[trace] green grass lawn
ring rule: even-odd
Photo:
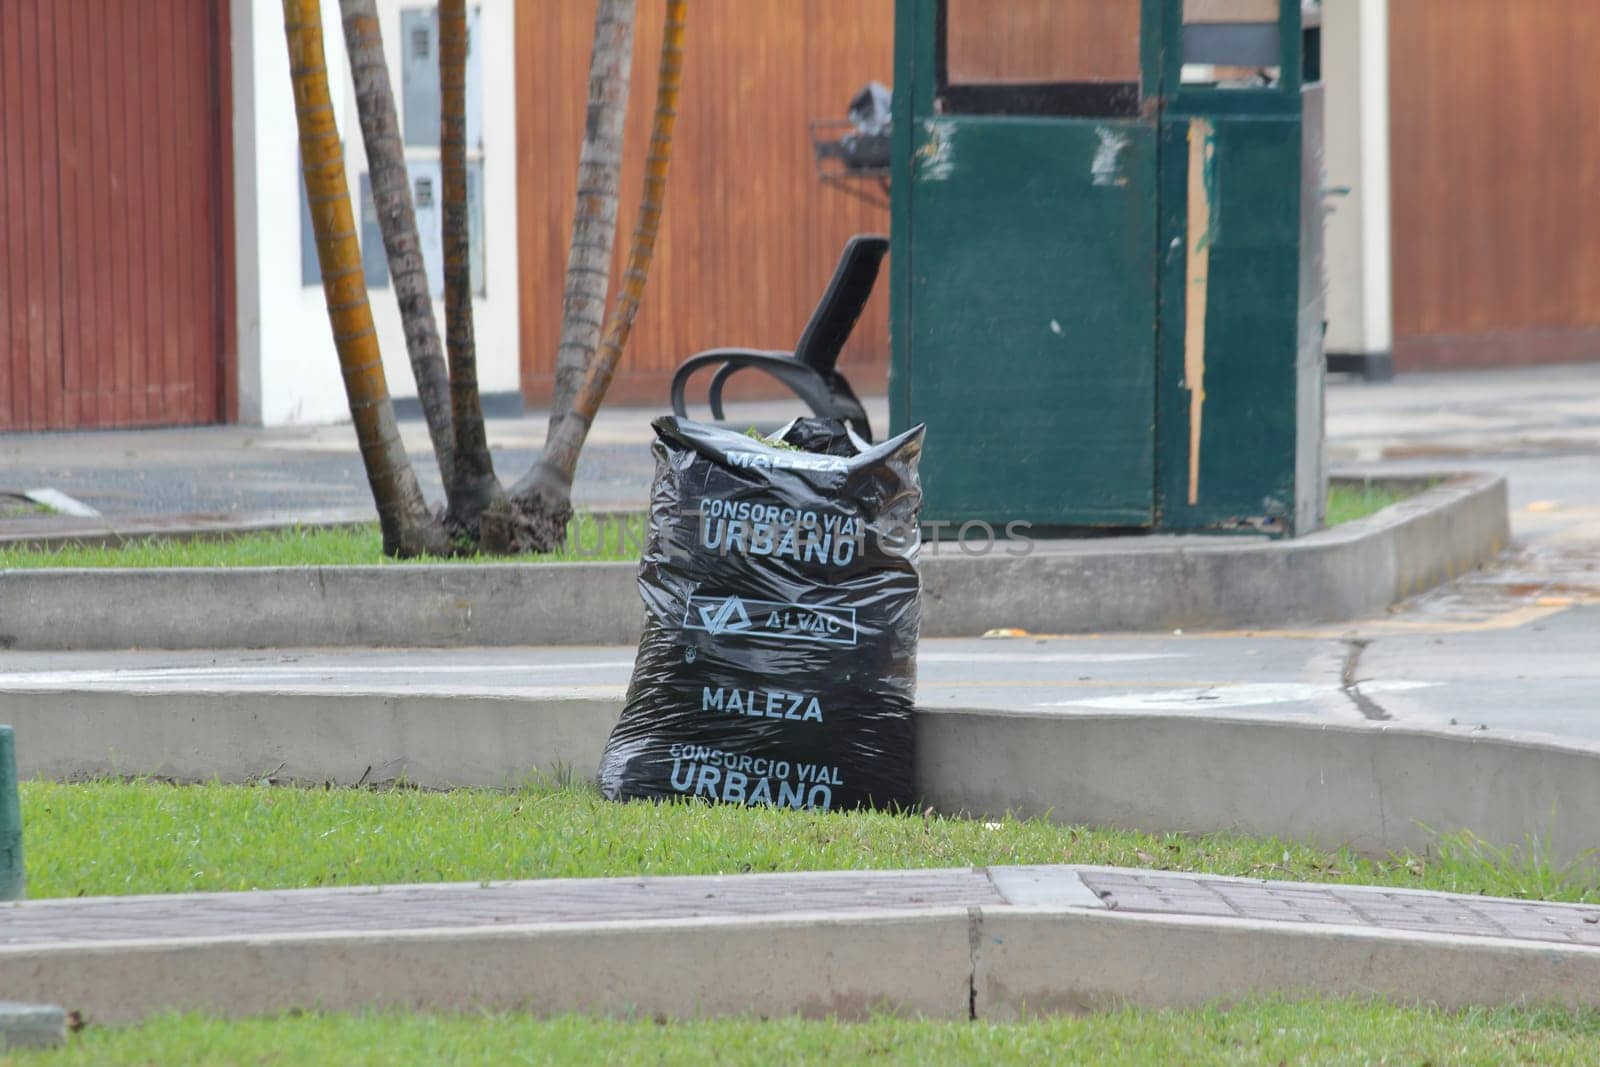
[[[1373,860],[1310,844],[1224,834],[1156,835],[1061,826],[1042,819],[984,821],[869,812],[831,814],[715,806],[697,802],[613,804],[585,785],[536,783],[508,792],[323,789],[105,781],[65,784],[31,781],[21,784],[30,897],[570,876],[653,875],[1074,862],[1319,881],[1357,882],[1556,899],[1600,901],[1594,881],[1461,838],[1444,838],[1426,855]],[[90,1026],[61,1051],[0,1058],[17,1064],[585,1063],[729,1064],[818,1063],[1365,1064],[1583,1064],[1600,1062],[1600,1014],[1541,1010],[1450,1013],[1362,1000],[1292,1004],[1268,1000],[1195,1011],[1127,1011],[1000,1025],[879,1019],[861,1025],[792,1020],[671,1023],[567,1017],[546,1022],[519,1015],[304,1015],[240,1021],[164,1016],[124,1029]]]
[[[56,549],[0,548],[0,568],[173,567],[280,567],[373,564],[550,562],[638,560],[645,537],[644,515],[596,515],[584,513],[572,519],[567,547],[557,553],[511,557],[466,556],[398,561],[384,557],[377,523],[334,527],[302,527],[217,539],[181,541],[162,538],[137,539],[119,547],[68,546]]]
[[[535,784],[510,792],[324,789],[106,781],[71,784],[31,781],[21,785],[30,898],[416,882],[1069,863],[1146,867],[1297,880],[1366,883],[1545,899],[1600,901],[1600,888],[1578,868],[1559,870],[1533,856],[1503,854],[1463,838],[1443,838],[1428,854],[1375,860],[1311,844],[1229,834],[1161,835],[1063,826],[1043,819],[986,821],[881,812],[817,813],[687,802],[618,804],[605,801],[588,785]]]
[[[1423,486],[1411,483],[1359,483],[1335,482],[1330,485],[1325,523],[1329,528],[1365,517],[1416,494]]]
[[[363,564],[608,561],[630,561],[638,559],[645,536],[644,515],[581,515],[574,518],[567,547],[562,552],[513,558],[473,556],[397,561],[383,557],[377,524],[322,528],[299,528],[220,539],[183,541],[155,538],[134,541],[120,547],[0,548],[0,568],[333,566]],[[1360,486],[1338,483],[1330,487],[1327,522],[1331,526],[1363,517],[1413,494],[1411,489],[1385,485]]]
[[[882,1018],[858,1024],[788,1019],[666,1022],[565,1017],[544,1021],[516,1015],[440,1016],[417,1014],[319,1015],[228,1021],[192,1016],[164,1016],[133,1027],[85,1029],[59,1051],[0,1056],[0,1064],[235,1064],[242,1065],[537,1064],[784,1065],[797,1063],[850,1064],[1085,1064],[1136,1067],[1221,1064],[1269,1065],[1578,1065],[1600,1063],[1600,1014],[1549,1009],[1449,1012],[1366,1001],[1288,1002],[1267,1000],[1191,1011],[1116,1011],[1085,1017],[1055,1017],[1013,1024],[917,1021]]]

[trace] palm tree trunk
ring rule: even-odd
[[[682,46],[687,0],[666,0],[666,12],[654,117],[639,220],[635,230],[616,312],[608,323],[599,349],[584,367],[569,409],[552,411],[552,427],[538,464],[512,488],[511,495],[520,530],[535,536],[549,531],[559,519],[562,531],[571,513],[570,492],[577,461],[595,415],[612,379],[637,314],[652,259],[663,207],[682,72]]]
[[[384,552],[395,557],[447,552],[449,544],[442,525],[430,514],[399,437],[370,308],[346,178],[344,157],[328,85],[319,0],[282,0],[297,117],[302,170],[316,240],[326,302],[354,426],[382,528]]]
[[[441,92],[441,155],[444,274],[452,420],[455,432],[455,476],[447,482],[448,508],[446,523],[452,532],[476,542],[482,510],[505,495],[496,478],[486,439],[476,368],[467,191],[465,91],[468,42],[465,0],[441,0],[439,7],[439,69]]]
[[[588,105],[578,171],[577,198],[566,276],[562,325],[556,364],[550,433],[554,433],[559,414],[568,407],[580,381],[601,340],[619,211],[618,201],[626,112],[630,86],[636,0],[600,0],[597,10],[590,69]]]
[[[454,481],[454,451],[449,382],[425,271],[403,147],[374,0],[341,0],[342,21],[375,205],[383,237],[394,294],[399,307],[410,361],[443,484],[448,487]]]

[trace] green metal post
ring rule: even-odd
[[[0,725],[0,900],[20,899],[24,894],[24,880],[22,826],[12,727]]]

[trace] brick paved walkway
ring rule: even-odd
[[[1600,948],[1600,907],[1526,902],[1494,898],[1340,885],[1322,885],[1213,878],[1191,878],[1135,871],[1085,870],[1081,880],[1111,908],[1127,912],[1207,916],[1293,923],[1319,923],[1391,930],[1553,942]]]
[[[1121,912],[1291,923],[1319,923],[1409,933],[1421,932],[1538,941],[1600,949],[1600,907],[1541,903],[1363,887],[1287,883],[1100,868],[1038,867],[1000,869],[817,873],[689,878],[605,879],[276,891],[34,901],[0,907],[0,947],[358,931],[488,928],[513,924],[784,916],[1047,904],[1099,906]]]
[[[1000,905],[1006,902],[981,870],[831,872],[773,875],[623,879],[556,879],[526,882],[269,891],[35,901],[0,909],[0,946],[137,939],[215,938],[236,935],[467,928],[517,924],[743,917],[816,912],[834,913]]]

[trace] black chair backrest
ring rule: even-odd
[[[886,236],[867,234],[852,237],[846,245],[832,278],[793,351],[795,359],[824,375],[832,375],[840,352],[861,314],[871,293],[889,244]]]

